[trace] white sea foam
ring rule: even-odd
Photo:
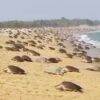
[[[93,44],[95,46],[99,48],[100,48],[100,42],[95,40],[92,40],[89,36],[85,34],[86,35],[82,34],[84,35],[80,35],[78,38],[79,41],[85,41],[87,43]]]

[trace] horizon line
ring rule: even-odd
[[[20,22],[27,22],[40,21],[44,21],[49,20],[47,21],[52,20],[59,20],[63,19],[68,20],[87,20],[96,21],[100,21],[99,19],[95,19],[87,18],[70,18],[63,17],[59,18],[46,18],[42,19],[44,18],[34,19],[27,20],[23,19],[24,20],[18,19],[6,20],[0,21],[0,23],[5,22],[11,22],[15,21]]]

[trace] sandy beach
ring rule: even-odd
[[[1,88],[0,96],[0,100],[51,100],[100,100],[100,72],[86,70],[86,68],[90,68],[94,66],[96,64],[94,63],[88,63],[82,62],[82,58],[81,57],[73,56],[73,58],[71,58],[67,57],[64,53],[59,53],[59,49],[63,47],[57,44],[59,43],[63,43],[64,45],[64,49],[68,52],[66,53],[72,54],[73,52],[73,48],[74,48],[70,41],[66,40],[67,41],[61,41],[61,39],[66,37],[70,35],[70,34],[87,32],[91,31],[95,31],[99,29],[98,27],[96,28],[86,28],[82,26],[81,27],[83,28],[78,27],[72,28],[44,28],[24,29],[1,29],[0,34],[0,46],[4,47],[0,49],[0,90]],[[72,72],[68,72],[66,73],[62,76],[49,74],[44,72],[45,67],[52,66],[63,67],[67,65],[69,65],[74,66],[80,70],[80,73]],[[76,92],[72,91],[61,91],[56,89],[55,86],[64,81],[69,81],[77,84],[81,86],[83,90],[83,93]],[[7,44],[7,41],[11,41],[10,40],[14,41],[17,43],[23,44],[25,47],[31,50],[34,50],[40,54],[40,56],[35,56],[31,53],[22,49],[19,51],[11,51],[6,49],[6,47],[12,47],[12,44]],[[8,67],[10,65],[14,65],[18,66],[26,71],[26,75],[4,73],[4,69]],[[36,59],[42,57],[47,57],[45,58],[52,57],[56,57],[61,59],[61,61],[57,63],[55,63],[37,62]],[[30,57],[32,60],[32,62],[26,62],[28,61],[23,62],[19,62],[12,60],[13,57],[18,56],[23,56],[21,55],[26,55]],[[28,41],[33,40],[36,42],[35,46],[28,42]],[[14,37],[14,36],[19,33],[18,37]],[[55,49],[53,50],[48,47],[52,47]],[[65,33],[66,34],[68,35],[65,37]],[[27,42],[26,44],[24,43]],[[40,48],[43,47],[42,49]]]

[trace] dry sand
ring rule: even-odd
[[[65,55],[58,52],[56,51],[58,50],[53,51],[47,48],[50,46],[56,46],[54,45],[55,43],[56,45],[54,36],[50,35],[52,36],[54,40],[52,43],[48,43],[44,49],[36,49],[35,47],[31,48],[36,50],[41,53],[42,56],[48,56],[46,57],[52,56],[61,58],[62,62],[60,62],[56,64],[51,64],[35,62],[18,62],[10,60],[15,56],[18,55],[28,54],[34,61],[34,56],[31,55],[31,54],[23,52],[24,51],[18,52],[14,52],[8,51],[4,48],[8,45],[5,44],[6,41],[11,40],[17,40],[15,39],[11,39],[7,36],[9,35],[4,35],[3,33],[1,34],[0,35],[0,45],[4,46],[3,47],[3,49],[0,49],[0,90],[0,100],[100,100],[100,73],[98,72],[93,72],[85,70],[85,69],[93,65],[81,62],[81,59],[77,57],[72,58],[72,59],[65,57]],[[50,65],[60,66],[62,67],[68,65],[73,65],[80,69],[80,73],[70,72],[64,74],[64,76],[55,75],[51,75],[46,73],[44,73],[44,67],[48,66],[52,66]],[[62,82],[63,81],[70,81],[80,85],[83,89],[84,92],[83,93],[64,91],[60,91],[55,89],[55,85],[56,85]],[[26,75],[17,75],[5,73],[2,71],[9,65],[14,65],[19,66],[24,69],[27,73]],[[68,46],[67,49],[70,50],[71,50],[72,47],[69,42],[67,42]],[[23,41],[27,40],[26,38],[25,40],[21,40]]]

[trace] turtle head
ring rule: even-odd
[[[67,72],[67,68],[62,68],[60,72],[60,75],[65,75],[63,74]]]

